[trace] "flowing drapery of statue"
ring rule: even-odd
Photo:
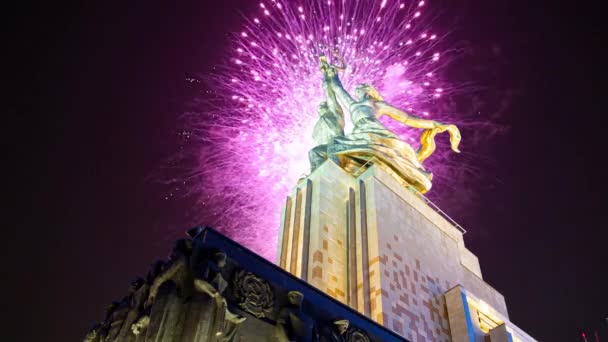
[[[313,129],[313,138],[317,146],[310,151],[309,156],[312,171],[326,159],[331,159],[347,171],[353,173],[366,165],[377,164],[389,168],[414,188],[422,193],[427,192],[431,187],[432,173],[426,171],[422,164],[434,152],[436,147],[434,139],[436,134],[448,131],[453,152],[460,152],[458,148],[461,138],[458,128],[454,125],[444,124],[437,121],[424,119],[405,112],[385,102],[379,92],[370,84],[360,84],[355,91],[356,99],[351,96],[343,86],[338,73],[347,67],[342,59],[342,66],[330,64],[326,56],[321,55],[320,60],[320,68],[323,75],[323,86],[326,98],[319,106],[319,120]],[[420,139],[420,147],[416,150],[381,123],[379,117],[386,115],[410,127],[423,129]],[[352,132],[345,135],[343,112],[341,105],[348,109],[353,127]]]

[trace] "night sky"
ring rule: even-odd
[[[10,161],[3,163],[10,176],[4,178],[15,195],[6,195],[9,220],[4,223],[4,282],[11,287],[4,295],[10,305],[3,341],[76,341],[103,315],[106,305],[126,294],[130,279],[145,274],[151,261],[167,256],[174,241],[197,222],[192,222],[193,199],[164,201],[165,188],[152,177],[178,147],[179,116],[187,102],[202,91],[184,80],[191,74],[208,72],[221,61],[230,41],[229,33],[239,29],[242,15],[256,6],[256,2],[225,0],[172,2],[138,1],[31,5],[4,13],[11,18],[7,48],[8,102],[3,103],[5,139]],[[444,4],[440,16],[455,23],[454,38],[470,48],[470,56],[459,61],[471,70],[471,79],[484,84],[486,99],[505,100],[504,113],[494,119],[507,129],[484,148],[490,158],[479,181],[474,210],[458,216],[467,228],[466,245],[479,257],[485,280],[505,296],[512,321],[540,341],[581,341],[580,333],[598,330],[602,341],[608,341],[608,303],[606,274],[608,209],[606,201],[608,168],[605,159],[608,149],[603,102],[607,97],[601,88],[604,80],[600,52],[604,40],[598,29],[606,24],[591,3],[466,0]]]

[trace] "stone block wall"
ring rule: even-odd
[[[290,258],[298,258],[297,269],[286,269],[336,299],[349,305],[368,317],[412,341],[448,341],[452,339],[445,294],[451,288],[461,285],[490,306],[503,317],[508,318],[504,297],[483,280],[478,258],[464,246],[463,234],[442,215],[427,205],[420,195],[410,190],[389,171],[374,165],[355,178],[329,160],[315,170],[308,178],[301,181],[288,200],[283,215],[294,215],[294,204],[303,192],[310,201],[309,209],[303,219],[284,220],[279,244],[284,247],[279,252],[279,264],[283,267]],[[285,240],[286,236],[303,233],[307,236]],[[295,245],[299,241],[307,241],[309,245]],[[300,249],[290,254],[294,246]]]

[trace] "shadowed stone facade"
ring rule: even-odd
[[[405,339],[361,315],[210,228],[196,228],[189,231],[190,238],[178,241],[168,261],[154,263],[145,279],[135,279],[126,297],[111,305],[102,322],[94,326],[87,334],[84,340],[92,342],[121,341],[129,342],[226,341],[356,341],[360,342],[401,341]]]

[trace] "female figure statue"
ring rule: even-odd
[[[438,133],[449,131],[452,151],[459,152],[458,147],[461,137],[458,128],[454,125],[447,125],[436,121],[424,119],[405,112],[387,103],[373,86],[366,84],[362,84],[357,87],[355,92],[357,99],[353,98],[344,88],[338,75],[338,71],[344,68],[330,65],[325,58],[321,58],[321,67],[325,77],[329,78],[330,87],[341,104],[349,110],[354,127],[351,133],[345,136],[336,136],[328,147],[327,151],[329,155],[337,157],[345,170],[352,172],[373,160],[375,164],[383,164],[391,169],[417,190],[423,193],[427,192],[431,187],[432,174],[423,169],[422,162],[434,152],[435,148],[434,136]],[[420,148],[416,151],[407,143],[400,139],[380,122],[379,117],[386,115],[408,126],[425,130],[422,135]]]
[[[332,142],[335,137],[344,135],[344,122],[343,111],[338,103],[333,90],[330,86],[330,79],[323,69],[327,63],[322,64],[321,69],[324,76],[322,84],[326,100],[320,103],[318,107],[319,119],[313,129],[313,139],[316,145],[314,148],[309,151],[309,159],[311,167],[311,171],[313,171],[328,158],[332,158],[327,152],[328,145]],[[320,60],[326,61],[323,55]],[[334,159],[335,162],[339,162]]]

